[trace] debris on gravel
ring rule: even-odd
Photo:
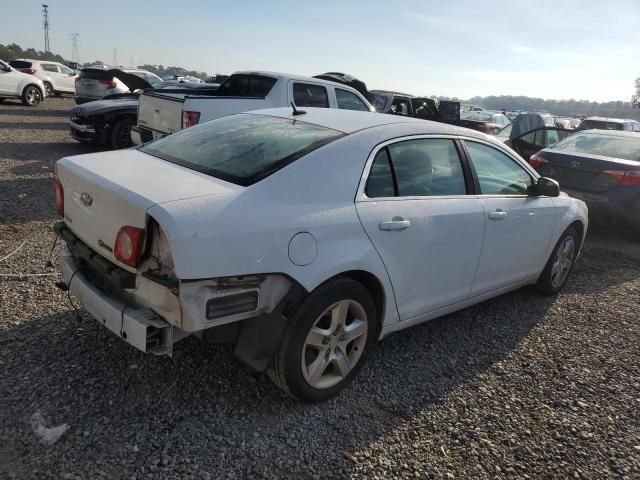
[[[6,102],[0,106],[0,260],[0,352],[0,479],[94,479],[389,478],[640,478],[640,259],[589,242],[564,292],[547,298],[526,288],[397,334],[380,343],[352,385],[336,398],[317,404],[300,404],[286,397],[263,376],[254,377],[234,359],[231,348],[209,345],[188,338],[176,346],[173,358],[147,356],[128,346],[79,309],[77,300],[56,288],[57,269],[47,265],[54,240],[53,162],[62,156],[92,152],[95,147],[75,143],[68,134],[66,122],[72,99],[49,98],[36,109]],[[41,412],[43,429],[67,424],[68,430],[49,446],[42,443],[31,426],[33,412]]]

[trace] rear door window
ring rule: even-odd
[[[360,111],[369,111],[369,107],[355,94],[344,89],[336,88],[335,91],[337,103],[339,109],[355,110]]]
[[[54,64],[42,63],[41,65],[44,70],[48,72],[57,73],[59,73],[58,66]]]
[[[329,108],[329,103],[327,90],[324,86],[312,84],[301,83],[295,82],[293,85],[293,96],[295,105],[298,106]]]
[[[366,195],[371,198],[397,196],[401,197],[418,196],[450,196],[467,195],[464,173],[459,155],[453,140],[449,139],[417,139],[398,142],[390,145],[379,151],[373,161],[365,189]]]

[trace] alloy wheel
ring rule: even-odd
[[[38,89],[34,87],[30,87],[27,92],[26,96],[27,102],[31,105],[35,105],[39,103],[40,103],[41,98],[41,94],[39,90]]]
[[[361,304],[353,300],[346,299],[338,302],[327,308],[315,321],[307,336],[303,345],[301,364],[303,376],[309,385],[318,389],[330,388],[344,380],[358,363],[364,351],[368,334],[368,321],[366,312]]]
[[[557,250],[552,266],[551,275],[551,282],[554,288],[560,287],[565,281],[573,264],[575,253],[575,242],[573,236],[567,236],[562,242]]]

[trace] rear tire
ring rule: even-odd
[[[23,104],[29,106],[37,106],[42,100],[42,92],[37,86],[33,85],[27,85],[23,91],[21,98]]]
[[[131,127],[135,125],[136,123],[135,119],[131,118],[126,118],[116,123],[112,130],[111,129],[110,140],[111,146],[115,149],[122,149],[132,147],[131,136]]]
[[[349,278],[338,277],[318,287],[300,304],[290,319],[267,373],[275,384],[292,397],[305,401],[319,401],[334,396],[350,383],[377,342],[377,317],[373,297],[363,285]]]
[[[50,96],[54,93],[52,85],[48,82],[43,82],[45,90],[46,96]]]
[[[535,286],[539,292],[549,295],[557,293],[563,288],[567,281],[573,268],[580,246],[580,241],[577,231],[574,227],[569,227],[561,236],[556,245],[546,265]]]

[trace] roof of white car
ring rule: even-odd
[[[293,74],[284,73],[280,72],[264,71],[237,71],[232,73],[235,75],[237,74],[250,75],[261,75],[281,79],[300,81],[335,85],[343,88],[345,87],[350,89],[354,88],[339,83],[327,80],[312,77]]]
[[[247,113],[259,115],[265,115],[301,121],[340,131],[349,134],[357,131],[385,125],[408,124],[424,127],[421,133],[426,134],[442,134],[463,135],[481,138],[487,138],[487,136],[479,132],[442,123],[395,115],[359,111],[308,107],[296,107],[301,111],[307,112],[294,117],[292,107],[282,107],[269,109],[255,110]]]
[[[585,134],[605,136],[625,137],[640,140],[640,134],[637,132],[618,130],[591,129],[590,129],[575,132],[573,135]]]

